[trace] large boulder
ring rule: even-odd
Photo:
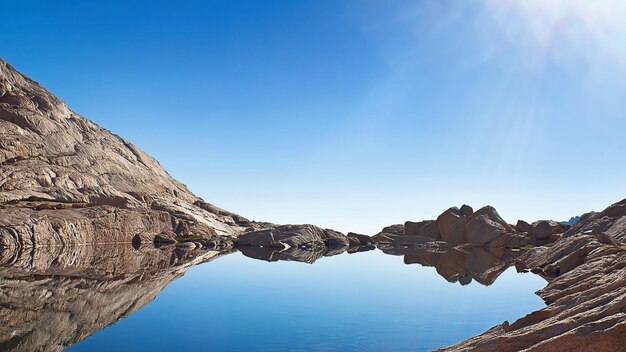
[[[479,247],[485,246],[500,247],[505,247],[508,243],[508,239],[503,238],[507,232],[506,228],[500,224],[492,220],[486,215],[481,215],[477,217],[473,217],[466,223],[465,227],[467,236],[467,240],[472,246]]]
[[[466,215],[464,216],[469,216],[473,214],[473,212],[474,212],[472,207],[468,205],[465,204],[461,206],[460,210],[461,214]]]
[[[487,216],[490,220],[499,224],[505,228],[507,232],[511,232],[512,234],[516,230],[502,218],[495,209],[494,207],[488,205],[483,207],[469,216],[469,220],[483,215]]]
[[[436,221],[437,222],[438,230],[441,236],[442,240],[454,246],[467,243],[465,227],[468,218],[464,215],[463,215],[458,207],[452,207],[447,210],[438,217]]]
[[[434,240],[438,240],[441,238],[437,224],[437,222],[433,220],[425,220],[427,221],[415,222],[407,221],[404,225],[404,229],[405,235],[410,236],[419,236],[426,237],[430,238]]]
[[[540,240],[545,240],[549,239],[551,235],[565,233],[568,227],[555,221],[549,220],[541,220],[532,223],[531,226],[530,235],[534,238]]]
[[[519,232],[525,232],[529,234],[532,232],[532,226],[527,222],[523,220],[518,220],[517,224],[515,226],[515,230]]]

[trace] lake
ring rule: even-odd
[[[99,351],[149,351],[162,350],[185,351],[285,351],[427,351],[462,341],[506,320],[510,322],[544,306],[543,301],[533,293],[545,285],[544,279],[529,273],[517,273],[512,264],[516,254],[502,250],[479,249],[441,253],[390,255],[379,250],[322,257],[310,264],[293,261],[268,262],[247,257],[240,252],[186,251],[167,249],[133,249],[130,245],[98,248],[86,247],[49,253],[43,250],[10,256],[5,254],[1,268],[0,317],[4,326],[0,331],[0,350],[38,350]]]

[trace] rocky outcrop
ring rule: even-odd
[[[342,253],[350,247],[350,239],[341,233],[328,229],[323,229],[313,225],[281,225],[262,230],[244,233],[236,241],[238,247],[243,254],[253,258],[271,261],[284,260],[301,261],[311,263],[323,256],[328,256]]]
[[[520,232],[526,233],[532,244],[537,245],[541,245],[554,242],[560,238],[562,234],[568,230],[569,226],[561,224],[555,221],[549,220],[542,220],[536,221],[530,224],[520,219],[516,224],[515,229]]]
[[[568,227],[553,221],[545,220],[535,222],[531,224],[520,220],[515,227],[507,223],[492,206],[485,206],[474,212],[471,206],[464,205],[460,208],[452,207],[443,213],[435,220],[428,220],[417,222],[409,221],[405,222],[404,227],[393,225],[386,228],[371,238],[378,247],[387,253],[404,251],[407,255],[411,250],[418,250],[432,242],[430,246],[442,247],[441,242],[452,247],[470,245],[476,247],[511,248],[522,248],[530,245],[539,246],[552,243],[559,239]]]
[[[29,246],[60,243],[85,244],[108,242],[129,242],[138,234],[172,238],[178,235],[219,236],[233,236],[250,227],[259,228],[257,224],[207,203],[194,195],[182,184],[171,177],[154,159],[126,140],[113,134],[73,111],[38,83],[19,73],[4,61],[0,60],[0,206],[4,214],[10,214],[11,220],[1,219],[0,242],[5,246]],[[92,219],[96,219],[97,224],[89,224]]]
[[[469,245],[476,247],[521,248],[531,244],[532,237],[529,233],[533,230],[533,226],[522,221],[518,222],[517,228],[507,223],[492,206],[481,207],[476,213],[469,205],[464,205],[460,208],[452,207],[443,213],[435,220],[428,220],[417,222],[407,221],[402,229],[399,224],[385,228],[371,239],[385,252],[399,252],[402,248],[406,252],[413,249],[417,250],[431,242],[431,246],[443,247],[440,242],[444,242],[449,247]],[[532,242],[536,245],[542,245],[555,241],[559,237],[551,234],[545,240]],[[534,222],[537,234],[544,227],[544,223],[553,226],[554,222]],[[563,225],[556,224],[556,228],[563,230]],[[522,231],[518,228],[522,228],[528,231]],[[553,227],[549,230],[554,232]],[[523,227],[525,223],[527,228]]]
[[[599,213],[587,214],[563,235],[553,246],[532,249],[521,258],[525,268],[543,276],[549,281],[548,285],[537,293],[546,302],[547,306],[512,323],[506,322],[491,329],[480,335],[441,350],[446,351],[608,351],[620,350],[626,345],[626,244],[626,199]]]

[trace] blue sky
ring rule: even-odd
[[[599,210],[626,196],[626,116],[626,87],[625,6],[618,1],[545,0],[501,1],[132,1],[24,1],[0,3],[0,56],[66,101],[73,109],[151,153],[172,174],[205,200],[253,219],[285,223],[311,223],[344,231],[374,233],[387,224],[432,218],[451,205],[494,205],[507,220],[552,218],[560,220],[591,210]]]

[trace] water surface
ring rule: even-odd
[[[333,351],[430,350],[459,342],[506,320],[512,321],[542,307],[543,303],[533,292],[546,285],[544,280],[532,274],[517,273],[510,263],[505,264],[482,252],[473,256],[464,254],[460,261],[456,255],[434,255],[431,259],[388,255],[377,250],[368,252],[324,257],[312,264],[285,261],[269,262],[257,260],[235,253],[193,267],[162,290],[154,300],[115,323],[99,331],[70,347],[67,351],[144,351],[167,350],[205,351],[209,350],[260,351]],[[438,268],[404,262],[435,262]],[[480,283],[471,277],[476,276],[489,286]]]

